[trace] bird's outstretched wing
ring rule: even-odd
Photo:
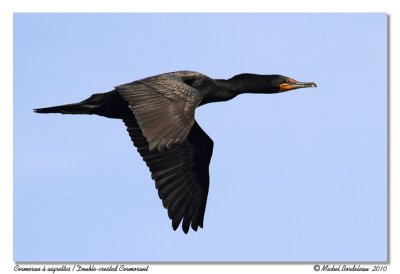
[[[181,72],[181,74],[177,73],[164,74],[147,78],[127,84],[115,87],[124,100],[128,101],[130,109],[132,110],[143,133],[149,144],[150,151],[157,150],[162,152],[165,148],[169,148],[176,144],[182,144],[189,133],[194,121],[195,108],[201,103],[202,95],[194,88],[185,81],[193,79],[197,80],[201,80],[203,75],[197,73]]]
[[[213,148],[213,141],[201,128],[195,120],[185,141],[161,152],[157,150],[149,151],[149,145],[140,128],[135,118],[123,119],[131,138],[138,151],[143,158],[150,170],[163,205],[168,211],[168,215],[172,222],[173,229],[176,230],[181,222],[183,231],[187,233],[191,225],[193,230],[197,231],[198,227],[203,227],[203,222],[206,205],[209,186],[209,164],[211,159]]]

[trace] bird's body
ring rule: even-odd
[[[34,110],[39,113],[85,114],[95,114],[109,118],[122,119],[135,146],[152,173],[152,177],[155,181],[156,187],[171,220],[174,231],[182,221],[182,230],[187,233],[190,226],[195,230],[203,226],[203,222],[209,186],[209,168],[213,147],[213,141],[201,128],[194,119],[196,107],[204,104],[229,100],[242,93],[276,93],[292,89],[317,86],[313,83],[302,83],[284,76],[274,75],[241,74],[227,80],[213,79],[198,72],[186,71],[179,71],[150,77],[119,86],[110,92],[92,95],[87,99],[79,103],[39,109]]]

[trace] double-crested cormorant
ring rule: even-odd
[[[79,103],[37,109],[33,110],[38,113],[89,114],[94,114],[110,118],[122,119],[126,126],[132,141],[149,168],[164,207],[168,210],[168,215],[172,222],[172,226],[175,231],[182,221],[182,230],[187,233],[190,226],[197,232],[198,227],[203,227],[203,222],[209,186],[209,166],[213,149],[213,141],[201,128],[195,120],[195,110],[198,106],[213,102],[226,101],[231,99],[242,93],[276,93],[300,88],[317,87],[314,82],[299,82],[288,77],[277,75],[239,74],[227,80],[217,79],[212,79],[200,73],[191,71],[180,71],[158,75],[115,87],[112,91],[93,95]]]

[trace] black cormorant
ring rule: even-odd
[[[93,95],[79,103],[37,109],[33,110],[38,113],[89,114],[94,114],[110,118],[122,119],[126,126],[133,143],[149,168],[164,207],[166,208],[174,230],[182,223],[183,232],[187,233],[190,226],[197,232],[198,227],[203,227],[203,222],[209,186],[209,166],[213,149],[213,141],[202,129],[195,120],[195,111],[196,107],[212,102],[227,101],[243,93],[276,93],[300,88],[317,87],[314,82],[299,82],[286,76],[278,75],[239,74],[227,80],[209,78],[201,73],[190,71],[179,71],[150,77],[115,87],[112,91]]]

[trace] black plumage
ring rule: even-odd
[[[89,114],[94,114],[110,118],[122,119],[126,126],[132,141],[150,170],[163,205],[168,211],[168,215],[172,222],[173,230],[177,229],[181,222],[183,231],[187,233],[190,226],[197,232],[198,227],[203,227],[204,216],[209,186],[209,166],[213,149],[213,141],[201,128],[195,120],[195,107],[209,103],[229,100],[242,93],[276,93],[299,88],[316,87],[315,83],[298,82],[286,76],[274,75],[239,74],[227,80],[210,78],[197,72],[187,71],[179,71],[155,76],[118,86],[112,91],[100,94],[94,94],[83,102],[47,108],[34,109],[38,113]]]

